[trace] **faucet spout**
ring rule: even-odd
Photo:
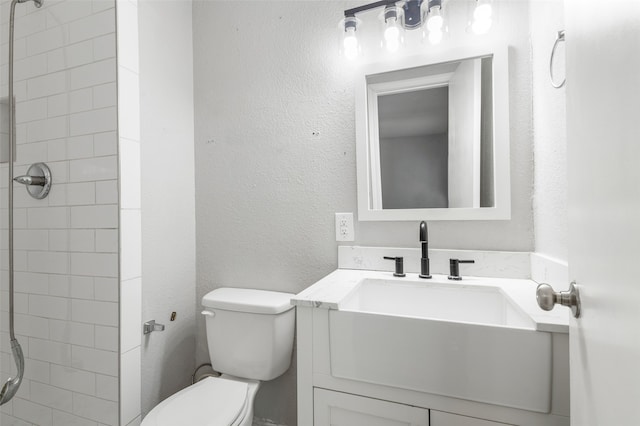
[[[421,245],[421,271],[419,275],[420,278],[428,279],[431,278],[429,261],[428,254],[428,230],[426,221],[421,221],[420,226],[419,238]]]
[[[420,242],[428,243],[428,231],[427,224],[425,221],[421,221],[420,226],[419,238]]]

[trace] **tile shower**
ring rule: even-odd
[[[16,397],[1,408],[0,424],[7,425],[135,424],[140,414],[139,398],[126,397],[127,403],[119,407],[121,370],[129,373],[125,390],[139,395],[140,365],[140,248],[139,133],[130,123],[137,120],[137,68],[130,48],[117,48],[116,13],[121,14],[119,33],[137,36],[136,2],[109,0],[46,0],[41,10],[29,3],[16,7],[15,80],[17,155],[16,174],[24,174],[31,163],[45,161],[52,170],[54,185],[48,198],[41,200],[30,199],[23,187],[15,187],[15,285],[16,333],[25,353],[26,363],[25,379]],[[15,372],[8,342],[7,183],[6,154],[3,150],[0,186],[2,203],[1,348],[1,372],[3,381]],[[1,97],[7,103],[7,41],[10,1],[0,2],[1,42]],[[118,108],[118,84],[121,89],[120,116]],[[2,130],[3,144],[7,137]]]

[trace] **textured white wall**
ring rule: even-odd
[[[333,270],[337,259],[333,214],[337,211],[355,211],[355,163],[353,94],[350,71],[336,55],[335,26],[344,4],[325,2],[276,3],[195,1],[194,6],[194,62],[196,122],[196,156],[197,290],[198,304],[205,293],[219,286],[259,288],[297,293]],[[296,409],[295,372],[293,367],[284,376],[262,386],[255,404],[257,416],[273,419],[282,424],[294,425]],[[208,360],[203,320],[198,318],[197,363]]]
[[[143,256],[143,321],[153,319],[166,325],[165,332],[155,332],[143,338],[142,363],[142,410],[143,416],[163,399],[189,385],[194,368],[195,332],[195,204],[193,134],[193,95],[191,3],[184,1],[139,0],[140,76],[141,106],[141,137]],[[171,311],[178,312],[175,322],[169,320]]]
[[[549,78],[549,59],[552,46],[558,30],[564,29],[564,14],[563,1],[533,1],[530,7],[530,20],[533,67],[533,129],[535,168],[534,199],[535,251],[539,253],[565,261],[567,260],[567,184],[566,167],[567,163],[566,138],[565,88],[555,89],[551,86]],[[564,43],[560,43],[555,60],[557,64],[556,76],[558,80],[564,77]]]
[[[353,77],[354,67],[338,56],[337,23],[345,9],[362,3],[321,1],[259,2],[201,1],[193,2],[195,116],[197,259],[197,304],[205,293],[219,286],[248,287],[297,293],[337,267],[337,255],[334,228],[334,212],[356,211],[356,187]],[[429,224],[432,247],[444,248],[529,251],[533,249],[532,189],[533,169],[531,114],[531,75],[528,2],[503,1],[499,5],[495,32],[487,38],[510,43],[510,82],[512,206],[512,220],[492,222],[436,222]],[[264,385],[257,398],[255,415],[294,426],[296,409],[294,368],[282,377]],[[361,245],[414,247],[418,245],[418,224],[414,222],[356,223],[356,243]],[[463,30],[472,3],[460,0],[448,3],[460,9],[455,29],[451,27],[450,43],[475,43],[474,38]],[[208,360],[203,321],[198,318],[197,363]]]

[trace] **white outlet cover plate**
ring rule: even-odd
[[[354,223],[353,218],[353,213],[349,212],[347,213],[335,213],[336,240],[337,241],[355,241]]]

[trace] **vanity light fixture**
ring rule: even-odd
[[[403,30],[421,28],[424,14],[422,8],[423,0],[406,0],[402,1],[390,0],[381,0],[373,3],[350,9],[344,11],[344,18],[340,22],[340,27],[343,43],[341,48],[342,52],[347,59],[355,59],[361,53],[356,34],[357,30],[360,26],[360,21],[356,18],[356,14],[378,8],[385,7],[381,17],[383,24],[383,35],[382,45],[390,52],[394,52],[398,51],[403,41]],[[395,5],[402,4],[402,9]]]
[[[340,22],[339,26],[342,36],[341,52],[348,59],[352,60],[361,55],[362,48],[358,36],[362,23],[356,16],[357,14],[379,8],[384,8],[379,16],[382,26],[381,46],[391,53],[396,53],[404,43],[405,30],[411,30],[422,29],[424,37],[433,45],[440,44],[447,29],[445,18],[446,3],[453,0],[381,0],[369,4],[345,10],[344,17]],[[492,0],[475,0],[475,6],[472,19],[468,27],[474,34],[485,34],[490,30],[493,22]]]
[[[492,26],[492,7],[491,0],[476,0],[476,6],[474,10],[473,17],[473,21],[471,25],[472,31],[477,34],[486,34]]]
[[[342,43],[341,50],[343,55],[350,60],[356,59],[360,55],[361,49],[357,36],[357,32],[361,25],[361,21],[356,18],[356,14],[378,8],[385,7],[380,16],[382,24],[382,45],[388,52],[393,53],[398,51],[404,42],[404,29],[413,30],[422,28],[424,23],[428,34],[428,38],[431,44],[437,44],[442,40],[444,24],[442,13],[442,0],[383,0],[344,11],[344,18],[340,22],[339,26],[342,33]]]

